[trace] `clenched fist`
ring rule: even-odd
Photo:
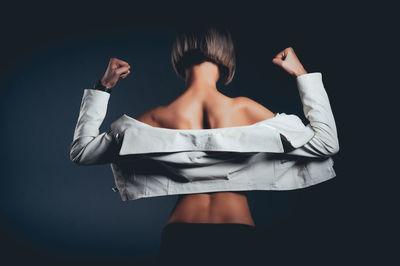
[[[101,80],[101,83],[108,88],[110,88],[114,87],[117,82],[120,78],[124,78],[130,74],[130,65],[126,62],[122,60],[115,58],[110,58],[109,64],[103,77]]]
[[[292,47],[289,47],[278,53],[272,61],[275,64],[281,67],[282,68],[291,75],[298,77],[299,76],[303,74],[306,74],[307,72],[302,65],[296,55]]]

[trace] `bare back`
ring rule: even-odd
[[[249,125],[276,116],[271,111],[251,99],[244,97],[230,98],[218,92],[214,92],[210,95],[201,95],[194,92],[186,92],[166,106],[161,106],[153,109],[138,117],[137,119],[152,126],[175,129],[203,129],[242,126]],[[210,193],[204,193],[181,195],[167,223],[177,222],[200,223],[236,223],[247,224],[255,226],[249,209],[246,195],[241,192],[214,192]]]

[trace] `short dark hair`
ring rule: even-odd
[[[220,72],[220,79],[225,86],[231,82],[235,73],[236,62],[234,46],[229,28],[225,26],[217,25],[204,25],[198,26],[182,27],[178,29],[176,37],[172,47],[171,58],[171,62],[174,69],[178,76],[185,80],[185,69],[193,65],[206,61],[212,62],[218,65]]]

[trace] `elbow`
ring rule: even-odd
[[[331,141],[329,145],[327,145],[328,156],[332,156],[338,153],[340,149],[338,140],[336,137],[335,139]]]
[[[332,156],[338,153],[340,149],[338,144],[337,146],[333,147],[335,148],[332,148],[331,152],[331,156]]]
[[[320,157],[331,157],[339,152],[339,144],[337,140],[335,139],[328,139],[330,140],[325,139],[324,141],[315,142],[313,146],[314,146],[314,150],[317,156]]]
[[[69,156],[71,161],[76,164],[86,166],[98,164],[100,163],[94,159],[93,156],[89,156],[85,151],[86,150],[85,147],[83,148],[79,148],[75,149],[71,148]]]
[[[76,147],[76,145],[71,145],[70,151],[69,153],[69,157],[72,162],[78,165],[85,165],[85,163],[82,157],[82,154],[83,150]]]
[[[82,165],[82,162],[77,155],[73,150],[71,150],[69,156],[71,161],[76,164],[78,165]]]
[[[332,130],[330,131],[324,132],[323,136],[321,133],[320,136],[321,144],[323,145],[324,149],[323,148],[326,157],[330,157],[338,153],[340,149],[338,136],[337,135],[336,130]]]
[[[77,165],[90,165],[91,163],[83,158],[81,157],[83,156],[75,156],[71,154],[70,155],[70,160]]]

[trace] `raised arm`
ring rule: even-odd
[[[76,125],[72,142],[70,148],[70,158],[72,162],[82,165],[90,165],[110,163],[116,160],[119,154],[118,136],[111,130],[99,134],[99,129],[106,115],[108,102],[110,97],[110,93],[95,89],[85,89],[82,98],[78,120]],[[119,78],[124,78],[130,73],[129,64],[121,60],[115,58],[111,58],[108,67],[104,76],[101,80],[102,84],[109,88],[114,87]]]
[[[99,129],[106,115],[108,101],[110,97],[109,93],[103,91],[92,89],[84,89],[78,120],[76,124],[73,139],[70,148],[70,158],[72,162],[81,165],[103,164],[112,162],[117,156],[119,151],[116,137],[110,129],[110,131],[99,134]]]
[[[304,145],[296,149],[286,152],[290,154],[311,157],[330,157],[339,152],[339,143],[337,134],[337,130],[333,114],[331,108],[328,96],[324,88],[322,80],[322,74],[318,72],[300,75],[295,79],[298,87],[300,96],[303,106],[303,111],[309,122],[306,126],[312,129],[315,134],[313,138]]]
[[[314,131],[314,137],[304,145],[298,148],[286,151],[285,153],[295,155],[310,157],[330,157],[339,151],[339,144],[336,126],[329,99],[322,81],[322,74],[319,72],[307,73],[290,46],[281,52],[273,59],[273,63],[281,67],[290,74],[296,77],[296,81],[303,107],[304,114],[310,123],[305,125]]]

